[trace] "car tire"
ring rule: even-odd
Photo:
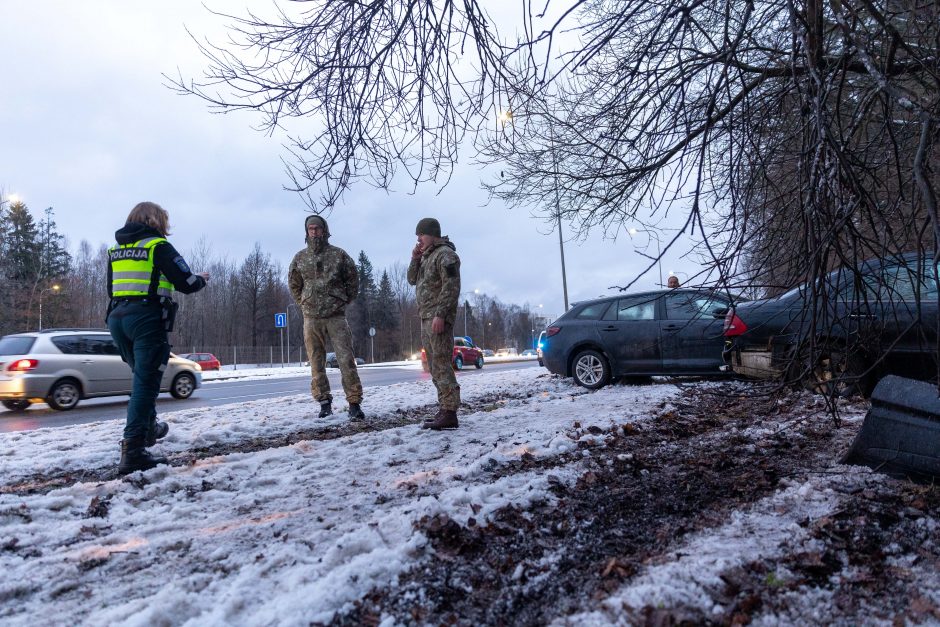
[[[61,411],[67,411],[75,408],[81,399],[82,394],[80,383],[74,379],[63,379],[56,382],[50,390],[46,398],[47,404],[52,408]]]
[[[478,357],[474,365],[478,369],[482,369],[484,365],[484,360],[482,356],[478,356]]]
[[[193,375],[186,372],[178,374],[174,379],[170,387],[170,393],[174,398],[182,400],[189,398],[195,390],[195,379]]]
[[[582,350],[576,355],[572,363],[572,376],[577,384],[589,389],[598,389],[608,384],[611,377],[611,372],[609,364],[603,355],[596,350]]]
[[[23,399],[24,400],[6,400],[2,401],[3,406],[12,411],[22,411],[26,409],[31,405],[31,401]]]
[[[866,369],[865,360],[856,352],[847,352],[844,347],[823,345],[817,349],[816,359],[811,359],[808,346],[801,350],[798,363],[801,370],[801,383],[803,388],[815,393],[847,398],[852,396],[867,395],[870,391],[865,373]]]
[[[453,365],[454,369],[460,371],[463,367],[463,361],[462,357],[458,355],[454,360]]]

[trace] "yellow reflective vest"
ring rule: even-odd
[[[168,240],[161,237],[149,237],[130,244],[113,246],[108,250],[112,273],[112,281],[111,285],[113,298],[141,297],[171,297],[174,285],[154,266],[154,250],[157,245]]]

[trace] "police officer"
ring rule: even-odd
[[[460,289],[460,261],[453,243],[446,237],[442,237],[440,224],[435,218],[423,218],[416,226],[417,243],[413,251],[407,275],[409,283],[416,286],[416,295],[421,323],[421,340],[426,352],[430,373],[438,394],[439,409],[436,415],[423,423],[422,428],[437,430],[458,428],[457,412],[460,402],[460,389],[452,366],[453,344],[453,330],[458,304]]]
[[[117,245],[109,249],[108,288],[110,299],[107,318],[108,327],[122,357],[133,371],[132,393],[128,403],[126,423],[121,444],[120,475],[168,463],[166,457],[155,457],[146,449],[167,434],[169,428],[166,422],[157,422],[155,404],[170,352],[168,333],[172,328],[177,306],[171,298],[173,289],[185,293],[193,293],[205,287],[209,277],[208,273],[193,274],[185,260],[166,239],[170,229],[167,211],[154,202],[141,202],[134,207],[127,218],[125,226],[115,233]]]
[[[361,409],[363,390],[353,353],[351,333],[345,317],[345,309],[358,295],[359,276],[355,263],[344,250],[328,243],[330,232],[326,220],[318,215],[311,215],[305,219],[306,247],[295,255],[289,267],[288,284],[293,298],[304,314],[304,339],[310,363],[312,396],[320,405],[319,418],[332,415],[332,397],[326,371],[326,340],[331,339],[341,374],[342,385],[349,405],[349,420],[363,420],[365,416]]]

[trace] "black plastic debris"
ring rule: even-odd
[[[896,476],[902,476],[917,480],[940,480],[940,401],[936,385],[917,380],[890,375],[880,381],[871,396],[871,406],[865,418],[860,431],[842,462],[847,464],[866,465],[877,471]]]

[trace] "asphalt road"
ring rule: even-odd
[[[310,393],[310,376],[299,377],[258,379],[246,381],[236,379],[205,383],[187,400],[175,400],[168,392],[158,396],[157,413],[204,407],[215,407],[233,403]],[[0,432],[10,432],[73,425],[115,419],[125,420],[127,396],[83,400],[74,410],[64,412],[53,410],[44,404],[34,405],[22,412],[12,412],[0,407]],[[430,375],[415,367],[371,366],[359,369],[360,377],[365,388],[426,379],[431,386]],[[538,367],[536,360],[488,364],[481,370],[466,368],[457,373],[458,377],[475,376],[481,373],[522,368]],[[333,390],[342,390],[339,370],[330,368],[327,373]]]

